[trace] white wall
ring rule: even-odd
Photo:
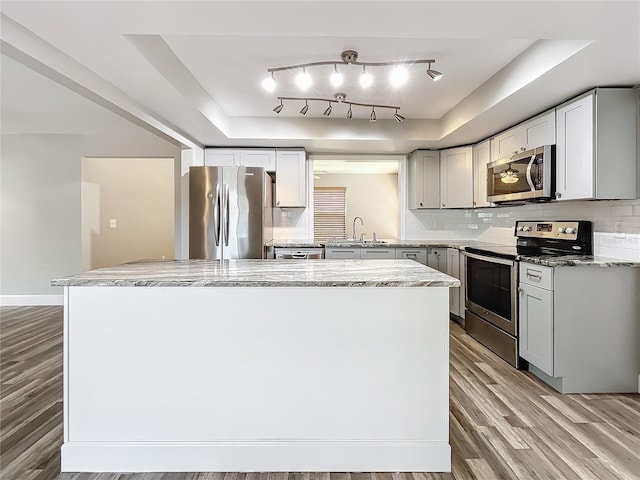
[[[174,189],[174,158],[82,158],[81,174],[82,178],[82,245],[84,262],[83,269],[95,269],[141,259],[174,259],[175,246]]]
[[[352,237],[352,222],[355,216],[361,216],[365,223],[362,227],[358,221],[356,229],[358,233],[365,233],[365,238],[370,239],[375,231],[378,239],[397,239],[399,235],[398,228],[399,224],[398,195],[398,174],[329,173],[319,176],[315,181],[315,187],[346,187],[347,225],[347,236]]]
[[[51,287],[49,283],[53,278],[77,273],[82,270],[81,237],[81,160],[82,156],[101,157],[174,157],[179,172],[180,148],[133,125],[129,134],[116,136],[96,135],[2,135],[0,173],[1,200],[0,221],[0,295],[48,295],[61,293],[61,287]],[[177,217],[181,209],[176,209]]]

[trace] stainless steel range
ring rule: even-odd
[[[592,255],[592,229],[591,222],[583,221],[517,221],[514,233],[517,238],[516,246],[499,246],[467,247],[466,252],[466,270],[465,329],[473,337],[511,364],[519,368],[526,368],[526,361],[520,358],[518,352],[518,284],[518,258],[523,255],[534,257],[574,255]]]

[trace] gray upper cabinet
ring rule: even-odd
[[[556,143],[556,129],[555,110],[551,110],[519,124],[506,131],[494,136],[491,140],[491,159],[494,161],[512,156],[518,153],[544,145],[552,145]]]
[[[630,88],[613,88],[611,89],[596,89],[561,105],[556,110],[557,134],[556,159],[556,195],[559,200],[586,199],[627,199],[638,198],[638,176],[637,135],[638,129],[636,92]]]
[[[459,147],[440,151],[440,206],[443,208],[469,208],[473,207],[473,171],[472,147]]]
[[[408,159],[408,174],[407,178],[408,192],[408,209],[440,208],[440,176],[439,151],[419,150],[410,155]]]
[[[473,196],[473,207],[488,207],[493,204],[487,200],[487,164],[491,162],[491,153],[490,155],[491,143],[489,139],[473,146],[473,177],[474,181]]]
[[[263,168],[269,172],[275,172],[275,149],[226,149],[210,148],[205,150],[205,166],[217,166],[258,167]]]
[[[306,152],[300,149],[284,150],[277,149],[276,152],[276,172],[275,195],[275,206],[280,207],[306,207]]]

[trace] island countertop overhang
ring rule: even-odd
[[[232,260],[217,261],[205,260],[146,260],[98,269],[67,277],[52,280],[52,286],[111,286],[182,287],[460,287],[459,280],[411,260],[318,260],[314,261]]]

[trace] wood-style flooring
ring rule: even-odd
[[[604,395],[560,395],[528,373],[515,370],[469,337],[457,324],[451,323],[450,421],[453,470],[451,474],[392,473],[247,473],[59,474],[62,434],[62,307],[5,307],[0,310],[1,373],[0,475],[3,480],[342,480],[357,480],[570,479],[640,479],[640,394]]]

